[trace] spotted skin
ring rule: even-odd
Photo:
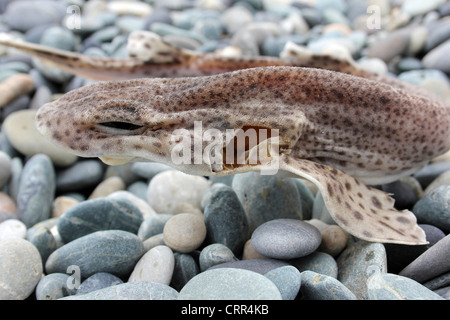
[[[393,208],[393,200],[380,191],[366,187],[363,183],[371,184],[389,182],[420,169],[431,159],[450,149],[450,110],[438,101],[375,81],[326,70],[292,67],[263,67],[243,70],[205,77],[166,79],[142,79],[123,81],[100,82],[69,92],[56,101],[42,106],[38,111],[36,121],[39,131],[60,146],[85,157],[101,157],[105,162],[115,164],[131,161],[153,161],[165,163],[185,172],[198,175],[218,176],[263,169],[264,164],[226,165],[212,166],[207,163],[174,165],[172,157],[176,143],[172,138],[179,128],[190,138],[194,136],[194,121],[202,121],[203,130],[214,128],[223,133],[230,128],[263,128],[279,130],[279,158],[280,169],[311,180],[319,187],[330,213],[345,230],[364,240],[411,244],[426,244],[424,232],[417,225],[413,214],[408,211],[398,211]],[[130,129],[114,128],[103,125],[112,122],[134,125]]]

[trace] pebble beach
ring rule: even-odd
[[[191,176],[160,163],[138,162],[109,167],[97,158],[81,158],[60,149],[41,136],[34,125],[38,108],[70,91],[95,82],[48,65],[16,49],[0,46],[0,300],[383,300],[450,300],[450,152],[438,157],[417,173],[394,182],[375,187],[392,195],[397,209],[412,210],[429,244],[413,246],[362,241],[347,233],[333,221],[317,188],[306,180],[250,172],[223,177]],[[146,1],[68,0],[0,1],[0,31],[29,42],[92,56],[127,59],[127,38],[132,31],[145,30],[154,32],[173,45],[200,53],[213,52],[244,56],[279,56],[288,41],[303,46],[312,52],[351,56],[362,69],[388,75],[428,90],[450,107],[450,0],[150,0]]]

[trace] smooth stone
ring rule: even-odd
[[[263,275],[272,270],[281,267],[291,265],[284,261],[274,259],[266,258],[262,259],[240,260],[236,261],[228,262],[212,266],[210,269],[223,268],[233,268],[249,270]]]
[[[239,254],[242,250],[245,242],[249,236],[249,227],[246,214],[235,192],[231,187],[224,185],[218,188],[214,188],[210,195],[209,199],[206,203],[204,209],[204,219],[207,231],[207,241],[210,243],[219,243],[223,244],[231,250],[235,254]]]
[[[30,102],[29,107],[31,109],[37,109],[41,107],[43,105],[52,101],[52,93],[51,91],[48,87],[42,86],[39,87],[37,87],[32,99]]]
[[[150,181],[147,193],[147,199],[149,204],[156,212],[163,213],[171,213],[178,204],[182,202],[187,202],[198,208],[200,208],[201,201],[203,194],[210,186],[210,182],[203,177],[190,175],[174,170],[170,170],[161,172],[154,176]]]
[[[40,44],[43,45],[63,50],[70,51],[74,50],[76,40],[74,34],[68,29],[59,26],[55,26],[49,28],[44,31],[42,35],[40,40]]]
[[[163,233],[159,233],[161,234],[157,234],[149,238],[144,241],[143,242],[144,247],[145,251],[146,252],[155,247],[161,245],[165,245]]]
[[[53,202],[52,207],[52,212],[51,216],[54,218],[59,217],[64,213],[70,208],[80,203],[80,201],[72,197],[68,196],[57,196]]]
[[[12,146],[23,155],[30,157],[40,153],[48,155],[54,164],[60,166],[65,167],[74,164],[78,158],[78,157],[63,150],[57,147],[42,136],[37,130],[35,124],[35,118],[37,110],[33,109],[29,109],[25,110],[21,110],[9,115],[3,123],[3,128]]]
[[[118,200],[122,199],[126,201],[128,201],[134,204],[140,211],[142,213],[143,219],[146,219],[157,214],[150,206],[145,200],[135,195],[128,191],[123,190],[119,190],[112,193],[107,196],[107,198],[112,199]]]
[[[330,255],[322,252],[315,252],[307,256],[295,259],[289,261],[289,263],[297,268],[300,272],[307,271],[313,271],[330,277],[337,278],[338,274],[338,268],[336,260]]]
[[[127,275],[132,271],[136,263],[144,253],[144,247],[141,240],[135,235],[129,232],[118,230],[110,230],[106,231],[98,231],[74,240],[67,244],[59,248],[50,255],[45,265],[46,274],[58,272],[62,273],[66,272],[67,268],[72,265],[79,266],[80,270],[80,274],[82,278],[87,278],[92,275],[99,272],[108,272],[120,277]]]
[[[170,286],[174,288],[175,290],[180,291],[184,287],[187,282],[195,276],[200,273],[200,269],[195,260],[190,254],[176,253],[174,255],[175,259],[175,263],[171,281]]]
[[[4,187],[7,183],[8,182],[10,177],[11,177],[11,157],[6,153],[2,151],[0,151],[0,189]]]
[[[9,212],[1,211],[0,212],[0,223],[10,219],[18,219],[17,215]]]
[[[200,271],[202,272],[213,266],[218,264],[230,262],[238,260],[230,249],[226,246],[220,243],[215,243],[209,245],[202,249],[200,253],[199,260]]]
[[[76,294],[85,294],[87,293],[123,283],[121,279],[112,274],[104,272],[100,272],[95,274],[94,274],[82,282],[76,292]]]
[[[62,239],[66,243],[91,233],[103,230],[121,230],[136,234],[143,220],[140,210],[130,201],[123,199],[99,198],[90,200],[84,201],[70,208],[59,218],[57,226]]]
[[[56,187],[59,192],[67,192],[81,190],[90,188],[95,186],[102,181],[104,170],[102,164],[97,160],[83,160],[77,162],[71,166],[57,172],[56,181]]]
[[[107,9],[110,11],[119,15],[123,15],[138,16],[145,17],[151,14],[153,10],[152,6],[147,3],[140,2],[136,1],[111,1],[107,3]]]
[[[449,208],[450,204],[450,185],[444,185],[436,188],[432,190],[423,196],[414,206],[412,210],[416,217],[419,223],[430,224],[435,226],[447,233],[450,232],[450,212]]]
[[[18,238],[25,239],[27,230],[27,228],[25,224],[19,220],[15,219],[10,219],[0,223],[0,240],[8,239],[9,238]]]
[[[442,298],[446,300],[450,300],[450,286],[446,286],[448,287],[441,288],[434,291],[433,292],[437,294],[442,297]]]
[[[434,180],[441,174],[449,170],[450,170],[450,161],[441,161],[443,162],[438,162],[429,164],[423,169],[414,175],[415,178],[419,181],[423,188],[425,188]]]
[[[244,247],[241,260],[260,259],[262,259],[267,258],[256,251],[253,247],[251,243],[251,239],[248,239],[245,244]]]
[[[292,259],[307,256],[316,250],[320,244],[321,240],[321,234],[319,230],[310,224],[301,220],[295,219],[277,219],[266,222],[258,227],[253,233],[251,238],[254,249],[261,254],[269,258],[282,259]]]
[[[127,187],[132,184],[139,181],[139,182],[143,182],[140,176],[139,176],[133,172],[133,163],[130,162],[122,165],[113,166],[109,166],[106,168],[105,175],[105,179],[116,176],[122,179],[123,182]]]
[[[374,271],[385,272],[387,271],[386,250],[382,243],[373,243],[359,240],[354,242],[350,242],[346,248],[337,259],[338,271],[339,269],[338,280],[344,285],[352,291],[359,300],[365,300],[368,298],[367,291],[367,279],[372,275]]]
[[[163,232],[164,226],[167,221],[175,215],[172,214],[156,214],[143,220],[140,226],[137,234],[140,239],[144,241],[155,235],[159,234]]]
[[[450,40],[447,40],[430,51],[424,56],[422,61],[425,68],[432,69],[437,69],[450,74],[450,65],[448,57],[450,50]]]
[[[46,228],[42,227],[37,229],[32,233],[32,237],[27,235],[27,239],[37,248],[40,254],[43,263],[45,263],[52,252],[53,252],[57,249],[58,245],[57,241],[54,236],[50,228]]]
[[[69,277],[71,277],[67,274],[59,273],[55,273],[44,276],[39,282],[36,288],[36,300],[56,300],[69,295],[69,293],[66,285]]]
[[[178,296],[178,300],[279,300],[282,298],[280,292],[274,283],[270,280],[262,275],[252,271],[232,268],[223,268],[221,269],[211,269],[201,273],[192,278],[180,291]]]
[[[168,246],[160,245],[151,249],[142,256],[135,266],[127,282],[146,281],[161,283],[169,285],[171,280],[174,268],[174,256],[172,251]]]
[[[147,195],[146,197],[148,187],[148,183],[143,181],[137,181],[131,184],[127,187],[127,191],[131,193],[137,197],[143,200],[147,203]]]
[[[446,287],[448,288],[450,285],[450,272],[446,272],[448,273],[443,274],[424,283],[422,284],[426,287],[431,290],[435,290]]]
[[[263,275],[276,285],[279,290],[281,294],[282,300],[294,300],[299,292],[301,284],[301,277],[300,273],[296,267],[291,266],[287,266],[274,269]]]
[[[308,220],[312,218],[312,213],[314,201],[314,196],[313,194],[307,185],[304,180],[297,178],[291,178],[291,179],[296,185],[299,192],[302,209],[302,219],[304,220]]]
[[[240,6],[236,6],[229,8],[223,12],[221,18],[225,28],[228,34],[234,34],[253,21],[253,16],[251,12],[247,8]]]
[[[4,106],[3,109],[2,113],[1,118],[0,118],[2,122],[11,114],[28,108],[30,104],[30,97],[27,95],[23,95],[21,96],[16,98]]]
[[[242,174],[236,174],[233,180],[232,187],[236,193],[245,210],[249,224],[249,231],[252,232],[261,224],[270,220],[281,218],[298,219],[302,219],[302,205],[300,199],[299,192],[295,183],[289,179],[282,179],[272,175],[260,175],[254,172],[249,172]]]
[[[347,245],[348,238],[346,233],[340,226],[334,225],[330,225],[321,230],[320,229],[322,239],[317,251],[323,252],[328,254],[334,257],[336,257],[344,250]]]
[[[430,183],[424,191],[425,194],[429,193],[431,191],[436,188],[440,186],[446,185],[450,185],[450,170],[448,170],[440,175]]]
[[[171,249],[177,252],[184,253],[190,252],[198,248],[202,244],[206,237],[206,232],[207,232],[203,217],[196,214],[182,213],[173,216],[172,218],[167,221],[163,229],[164,241]]]
[[[379,36],[373,41],[369,43],[367,51],[367,58],[379,58],[385,62],[389,62],[395,57],[400,55],[404,53],[407,48],[410,41],[411,28],[403,28],[401,29],[395,30],[389,33],[379,33]]]
[[[317,192],[316,196],[315,196],[313,205],[312,214],[312,219],[316,219],[322,221],[327,224],[332,225],[336,224],[336,223],[331,216],[325,204],[321,193]]]
[[[18,157],[15,157],[11,159],[11,174],[8,185],[9,194],[14,201],[16,201],[19,187],[20,185],[20,180],[23,170],[23,163],[22,159]],[[17,206],[16,208],[16,213],[17,211]]]
[[[0,241],[0,264],[2,267],[2,271],[0,274],[0,300],[23,300],[30,296],[41,278],[43,271],[41,258],[38,251],[29,241],[18,238],[4,239]]]
[[[422,283],[450,271],[450,235],[447,235],[427,250],[402,270],[398,275],[408,277],[420,283]]]
[[[92,199],[106,197],[111,194],[117,191],[120,191],[125,189],[125,184],[123,180],[119,177],[117,176],[114,176],[107,178],[99,184],[96,187],[88,198],[88,199]]]
[[[416,0],[410,0],[402,3],[401,7],[401,11],[408,14],[412,16],[416,16],[425,14],[429,12],[437,9],[447,1],[443,0],[430,0],[426,1]]]
[[[406,57],[408,58],[404,58],[398,62],[396,66],[399,70],[400,72],[404,72],[414,70],[419,70],[423,68],[423,64],[422,63],[419,59],[411,57]]]
[[[373,300],[445,300],[445,299],[419,283],[409,278],[394,274],[386,273],[376,272],[367,280],[368,295],[368,299]]]
[[[132,164],[132,166],[131,171],[135,174],[143,178],[150,180],[159,173],[160,173],[164,171],[174,170],[173,168],[167,165],[159,163],[153,162],[137,162]]]
[[[425,49],[427,52],[449,39],[450,39],[450,24],[449,20],[443,20],[445,19],[441,20],[440,20],[435,23],[428,26],[428,37],[426,42]]]
[[[48,219],[51,215],[51,208],[55,193],[55,173],[53,165],[49,157],[43,154],[37,154],[28,160],[25,165],[22,173],[17,198],[17,209],[19,218],[24,222],[27,227],[30,227],[39,222]]]
[[[68,296],[59,300],[173,300],[177,299],[178,293],[176,290],[166,285],[159,283],[144,281],[138,282],[129,282],[112,286],[97,290],[84,294]]]
[[[415,245],[413,246],[397,244],[386,243],[384,244],[386,251],[388,264],[387,264],[389,273],[393,273],[397,274],[410,263],[418,257],[436,243],[440,240],[445,237],[445,233],[433,225],[420,224],[419,226],[425,231],[426,239],[429,243],[425,245]]]
[[[338,280],[336,278],[325,275],[311,271],[302,271],[301,274],[301,285],[300,292],[302,299],[307,300],[358,300],[354,293]]]
[[[419,196],[409,184],[402,180],[398,180],[381,186],[381,190],[387,193],[393,195],[391,196],[395,201],[395,208],[399,210],[407,209],[411,209],[414,205],[419,199]]]

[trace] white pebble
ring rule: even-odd
[[[24,223],[19,220],[15,219],[8,219],[0,224],[0,240],[5,239],[14,238],[18,238],[25,239],[26,237],[26,233],[27,229]]]
[[[197,214],[182,213],[174,216],[167,221],[164,227],[163,234],[165,244],[175,251],[183,253],[191,252],[200,246],[206,237],[206,228],[203,217]]]
[[[155,282],[169,285],[171,280],[174,268],[174,256],[172,251],[168,246],[160,245],[153,248],[143,255],[136,265],[132,273],[129,278],[128,282],[145,281]]]

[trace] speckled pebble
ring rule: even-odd
[[[335,278],[317,273],[312,271],[303,271],[301,274],[301,280],[302,282],[300,291],[302,299],[309,300],[358,300],[354,293],[350,290],[343,284]]]
[[[358,299],[364,300],[368,298],[367,291],[367,279],[372,275],[374,271],[383,272],[387,272],[387,263],[385,247],[380,243],[375,243],[359,240],[354,242],[350,242],[346,248],[337,259],[338,268],[339,272],[338,276],[338,280],[352,291]]]
[[[161,213],[172,213],[177,204],[181,202],[187,202],[199,208],[203,194],[210,186],[210,182],[202,176],[194,176],[183,173],[179,171],[169,170],[156,174],[151,180],[149,184],[147,195],[148,202],[155,211]]]
[[[320,231],[322,238],[321,243],[317,250],[332,255],[330,256],[336,257],[344,250],[347,244],[347,240],[348,240],[346,232],[338,225],[330,225]]]
[[[290,266],[284,266],[272,270],[265,274],[264,275],[276,285],[280,292],[283,300],[294,300],[299,292],[301,284],[301,277],[300,273],[296,267]]]
[[[84,294],[68,296],[59,300],[174,300],[178,297],[178,292],[172,288],[164,284],[145,281],[141,281],[139,282],[129,282],[108,287]]]
[[[153,248],[144,254],[136,264],[127,282],[146,281],[161,283],[169,285],[171,280],[174,268],[174,256],[172,251],[169,247],[162,245]]]
[[[238,260],[230,249],[226,246],[222,244],[218,243],[214,243],[209,245],[202,249],[200,253],[199,260],[200,271],[204,271],[213,266],[218,264],[230,262]]]
[[[444,300],[444,299],[429,289],[415,281],[409,278],[389,273],[376,272],[367,280],[368,296],[369,300]]]
[[[75,294],[83,294],[98,290],[123,283],[121,279],[117,277],[112,274],[104,272],[100,272],[92,275],[83,281],[80,285]]]
[[[175,251],[185,253],[192,251],[198,248],[206,238],[206,227],[203,219],[204,218],[196,214],[182,213],[174,216],[166,222],[163,230],[164,240],[167,245],[168,246]]]
[[[23,300],[30,296],[41,278],[43,271],[41,258],[38,251],[29,241],[18,238],[4,239],[0,241],[0,264],[2,267],[2,271],[0,274],[0,300]]]
[[[109,230],[107,231],[98,231],[74,240],[67,244],[59,248],[50,255],[45,265],[45,269],[47,274],[56,272],[65,273],[68,267],[72,265],[79,266],[81,275],[84,279],[95,273],[102,272],[108,272],[120,277],[125,275],[132,271],[136,263],[144,253],[144,248],[141,240],[135,235],[126,231],[116,230]]]
[[[252,271],[232,268],[222,268],[220,269],[211,269],[201,273],[192,278],[179,292],[178,300],[281,300],[281,295],[275,284],[267,278],[262,275]]]
[[[55,172],[54,167],[49,157],[43,154],[37,154],[28,160],[25,164],[19,186],[17,198],[17,209],[19,217],[25,224],[28,228],[37,223],[50,217],[52,204],[55,194]]]
[[[435,226],[439,228],[446,233],[450,232],[450,185],[442,185],[432,190],[423,196],[414,206],[412,210],[416,217],[419,223],[430,224]]]
[[[26,235],[26,232],[27,228],[25,224],[19,220],[15,219],[9,219],[0,223],[0,240],[11,238],[18,238],[25,239]]]
[[[266,222],[258,227],[253,233],[251,238],[254,249],[261,254],[267,257],[278,259],[292,259],[305,256],[315,251],[321,243],[321,234],[317,228],[301,220],[295,219],[277,219]]]
[[[67,287],[67,281],[70,276],[69,274],[58,273],[54,273],[44,276],[39,282],[36,288],[35,296],[36,294],[36,300],[56,300],[69,295]]]

